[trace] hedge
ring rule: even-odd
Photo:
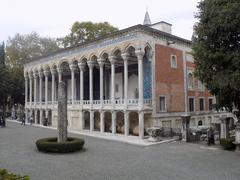
[[[234,150],[236,147],[236,145],[232,143],[235,141],[235,138],[233,137],[230,138],[222,139],[220,141],[221,146],[222,145],[224,149],[229,150]]]
[[[55,153],[66,153],[78,151],[82,149],[84,145],[85,141],[82,139],[70,137],[69,136],[67,142],[63,143],[58,143],[57,141],[57,137],[51,137],[49,138],[45,138],[37,140],[36,143],[37,148],[39,151]]]
[[[11,173],[10,173],[5,169],[0,169],[0,180],[28,180],[30,179],[29,176],[22,176]]]

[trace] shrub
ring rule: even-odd
[[[229,137],[231,138],[222,139],[220,140],[220,144],[225,148],[223,149],[230,150],[234,150],[236,147],[236,145],[232,143],[236,140],[235,139],[234,137]]]
[[[82,139],[70,137],[69,136],[67,142],[63,143],[58,143],[56,137],[52,137],[50,138],[45,138],[37,140],[36,143],[37,149],[40,151],[46,152],[59,153],[65,153],[74,152],[82,149],[82,148],[84,144],[84,140]]]
[[[28,180],[30,179],[29,176],[22,176],[11,173],[10,173],[5,169],[0,169],[0,180]]]

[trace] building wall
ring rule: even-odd
[[[199,85],[199,81],[195,76],[193,79],[193,86],[190,90],[188,87],[188,91],[187,93],[188,97],[194,97],[194,102],[195,100],[194,106],[194,110],[196,111],[200,111],[200,107],[199,100],[200,98],[204,98],[204,111],[208,111],[209,107],[208,100],[209,98],[213,98],[213,94],[212,96],[209,91],[204,87],[205,88],[201,88]],[[187,72],[194,72],[195,66],[194,62],[190,60],[187,59],[186,68],[187,68]]]
[[[184,110],[184,81],[183,60],[183,52],[179,50],[165,46],[157,44],[156,43],[155,50],[155,62],[156,90],[156,111],[158,114],[159,110],[159,96],[165,96],[166,100],[167,110],[167,112],[183,112]],[[177,68],[171,68],[171,63],[170,59],[171,55],[176,55],[177,59]]]

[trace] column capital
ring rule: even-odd
[[[117,61],[115,56],[111,56],[110,55],[109,60],[111,64],[115,64],[116,62]]]
[[[57,72],[57,70],[53,68],[51,68],[50,71],[52,75],[55,75]]]
[[[130,57],[128,53],[122,53],[121,55],[123,59],[123,61],[127,61],[129,58]]]
[[[105,60],[103,59],[98,59],[97,61],[100,67],[103,67],[104,63],[105,65]]]
[[[93,69],[94,65],[94,62],[92,61],[88,61],[87,63],[89,67],[89,69]]]
[[[86,63],[82,62],[80,62],[79,61],[78,66],[80,70],[80,71],[84,71],[85,69]]]
[[[77,66],[74,64],[70,64],[69,66],[71,71],[75,72],[77,70]]]
[[[61,68],[57,68],[57,70],[58,74],[59,74],[63,73],[63,69]]]
[[[27,74],[25,71],[24,76],[25,79],[29,78],[28,72]]]
[[[39,78],[42,78],[44,74],[43,73],[42,71],[38,71],[38,74]]]
[[[35,79],[39,76],[38,73],[39,72],[34,72],[33,75],[34,80]]]
[[[28,74],[29,79],[32,79],[33,78],[33,74],[31,73]]]
[[[143,50],[139,49],[140,50],[135,50],[135,52],[138,58],[138,60],[142,60],[143,57],[145,53]]]
[[[45,77],[49,76],[50,72],[48,70],[44,70],[43,72],[45,76]]]

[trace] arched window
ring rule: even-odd
[[[192,73],[189,73],[188,76],[187,80],[188,78],[188,87],[189,89],[193,89],[194,85],[194,78]]]
[[[176,55],[171,55],[171,60],[170,58],[171,62],[171,68],[177,68],[177,59]]]
[[[203,124],[202,120],[198,121],[198,126],[202,126]]]

